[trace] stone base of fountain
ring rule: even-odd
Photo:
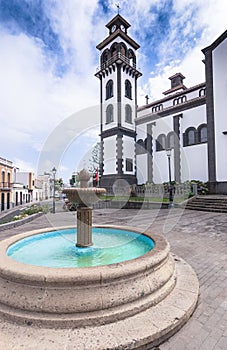
[[[0,320],[1,345],[5,338],[12,349],[14,343],[18,346],[19,339],[15,334],[23,334],[23,346],[29,348],[29,341],[39,338],[40,349],[51,348],[46,339],[52,339],[53,349],[59,349],[66,345],[69,339],[75,349],[85,348],[90,350],[99,349],[147,349],[160,343],[173,334],[186,322],[196,307],[199,289],[198,279],[191,267],[182,260],[171,255],[168,242],[161,236],[152,233],[147,233],[155,242],[155,247],[147,254],[135,259],[116,264],[85,268],[46,268],[19,263],[9,258],[6,254],[8,247],[17,240],[41,232],[39,230],[10,238],[0,243]],[[24,328],[25,324],[30,327]],[[70,330],[69,334],[66,329]]]

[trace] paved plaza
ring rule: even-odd
[[[94,210],[93,215],[93,224],[113,224],[143,228],[145,230],[151,230],[164,236],[170,243],[172,252],[186,260],[193,268],[197,274],[200,284],[200,295],[197,308],[187,324],[177,333],[167,341],[155,349],[166,350],[223,350],[227,349],[227,215],[222,213],[215,213],[186,210],[177,208],[172,210],[164,209],[146,210],[106,209]],[[58,201],[56,214],[48,214],[38,218],[22,226],[6,231],[0,232],[0,238],[3,239],[11,235],[35,229],[46,227],[53,227],[72,225],[76,223],[76,217],[75,212],[64,212],[62,209],[62,203]],[[65,350],[74,349],[73,345],[68,342],[64,348]],[[37,344],[36,347],[39,350],[45,350]],[[15,346],[13,349],[21,349],[22,347]],[[48,350],[48,346],[44,348]]]

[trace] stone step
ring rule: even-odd
[[[225,199],[215,199],[211,200],[213,199],[211,199],[199,198],[191,201],[198,202],[215,203],[223,203],[227,204],[227,200]]]
[[[227,212],[227,197],[225,196],[202,196],[198,196],[189,200],[186,206],[186,209],[215,212]]]
[[[202,202],[192,202],[190,203],[189,201],[188,205],[199,206],[210,207],[214,207],[227,208],[227,202],[226,204],[224,203],[220,203],[212,202],[214,203],[208,202],[210,203]]]
[[[196,206],[191,205],[187,205],[186,208],[186,209],[193,210],[205,211],[212,212],[218,212],[227,213],[227,208],[208,207]]]

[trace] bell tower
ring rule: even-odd
[[[135,146],[136,134],[134,121],[136,117],[137,103],[137,80],[142,74],[137,70],[136,63],[136,51],[140,46],[131,38],[127,34],[130,25],[119,13],[105,26],[109,29],[109,34],[101,43],[97,45],[97,49],[100,50],[100,65],[95,76],[99,78],[100,82],[101,128],[101,139],[102,155],[101,178],[100,183],[102,187],[112,187],[117,180],[124,179],[129,185],[137,183],[136,177]]]

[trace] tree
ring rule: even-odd
[[[91,159],[89,159],[89,166],[88,168],[90,173],[95,174],[97,167],[100,174],[101,153],[101,143],[99,142],[95,144],[91,153]]]

